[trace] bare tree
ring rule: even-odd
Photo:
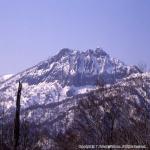
[[[20,129],[20,104],[21,94],[22,88],[22,84],[19,80],[19,85],[17,94],[16,107],[16,111],[14,123],[14,150],[17,150],[18,145],[19,147],[19,143]]]

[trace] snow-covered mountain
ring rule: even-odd
[[[136,66],[128,66],[119,60],[111,57],[104,51],[102,49],[90,50],[83,52],[67,49],[62,49],[58,54],[44,61],[42,61],[36,65],[15,75],[9,79],[4,82],[0,84],[0,98],[4,101],[0,104],[2,109],[4,106],[6,113],[11,114],[15,107],[16,94],[18,86],[18,82],[21,81],[23,85],[22,95],[21,102],[21,107],[23,111],[28,110],[26,114],[27,118],[35,122],[39,123],[46,121],[50,117],[48,117],[51,112],[51,119],[56,117],[58,109],[61,110],[60,108],[63,108],[63,112],[69,108],[64,106],[67,98],[77,95],[86,93],[97,88],[97,80],[100,81],[105,82],[105,84],[113,84],[130,75],[136,73],[140,71]],[[50,111],[49,108],[55,106],[56,108]],[[76,102],[74,102],[69,105],[72,105]],[[39,122],[36,121],[40,120]]]
[[[150,99],[148,94],[150,91],[150,73],[143,73],[135,66],[129,66],[125,64],[121,61],[110,56],[104,51],[98,48],[97,50],[78,51],[67,49],[63,49],[56,55],[44,61],[42,61],[36,65],[13,76],[0,84],[0,96],[1,100],[0,105],[1,111],[4,107],[5,120],[6,122],[14,119],[13,114],[14,116],[16,94],[18,86],[18,82],[21,81],[23,85],[21,100],[21,119],[26,120],[33,124],[37,127],[46,128],[50,134],[58,132],[61,130],[62,131],[71,124],[71,121],[74,117],[74,108],[79,104],[80,100],[87,99],[91,92],[98,100],[100,96],[99,87],[96,82],[104,83],[109,90],[112,86],[113,90],[105,95],[108,97],[111,95],[115,95],[118,89],[120,93],[125,99],[126,107],[129,111],[127,115],[131,115],[132,117],[141,118],[136,112],[136,108],[144,106],[145,108],[145,103],[148,104]],[[105,106],[101,105],[101,109],[104,110]],[[128,91],[132,88],[133,92]],[[66,124],[66,115],[68,120]]]
[[[124,63],[117,59],[112,58],[104,51],[102,49],[90,50],[83,52],[67,49],[62,49],[58,54],[44,61],[43,61],[32,67],[15,75],[11,78],[7,80],[0,85],[0,91],[2,94],[3,99],[6,99],[6,108],[11,108],[14,104],[15,96],[19,80],[23,83],[22,103],[22,107],[26,108],[32,105],[39,104],[39,105],[44,104],[48,104],[52,102],[57,102],[62,100],[68,97],[81,93],[85,93],[85,92],[95,88],[95,86],[101,77],[105,82],[110,84],[115,82],[118,80],[128,76],[133,73],[138,73],[139,71],[137,67],[133,66],[128,66],[124,64]]]

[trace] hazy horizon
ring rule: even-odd
[[[112,1],[100,0],[78,0],[72,1],[64,0],[60,1],[54,0],[46,1],[34,0],[18,1],[20,0],[9,1],[0,1],[0,16],[1,20],[0,29],[0,75],[12,73],[14,74],[34,65],[43,60],[57,53],[60,49],[65,48],[75,49],[79,50],[96,49],[96,47],[101,47],[109,54],[113,57],[117,58],[126,63],[126,64],[135,65],[140,62],[145,62],[150,68],[150,41],[149,43],[150,35],[150,8],[150,1],[148,0],[140,1],[142,0],[130,0],[122,1],[116,0]]]

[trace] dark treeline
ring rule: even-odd
[[[55,137],[55,141],[58,149],[65,150],[73,150],[78,149],[78,145],[143,145],[150,149],[150,104],[145,100],[150,98],[149,92],[146,87],[143,83],[140,78],[136,79],[132,78],[127,82],[132,82],[136,83],[136,86],[117,86],[105,87],[105,84],[98,84],[99,88],[96,93],[92,92],[87,97],[82,99],[78,104],[75,110],[74,120],[70,126],[65,133],[60,133]],[[136,88],[141,87],[146,92],[145,96],[141,96]],[[138,106],[134,99],[135,94],[141,100],[142,106]]]

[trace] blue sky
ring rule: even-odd
[[[94,49],[97,47],[101,47],[112,56],[120,59],[128,64],[136,64],[139,62],[145,62],[149,67],[150,65],[150,9],[150,0],[12,0],[0,0],[0,74],[16,73],[25,69],[52,55],[56,54],[61,48],[70,48],[74,49],[85,50],[90,48]]]

